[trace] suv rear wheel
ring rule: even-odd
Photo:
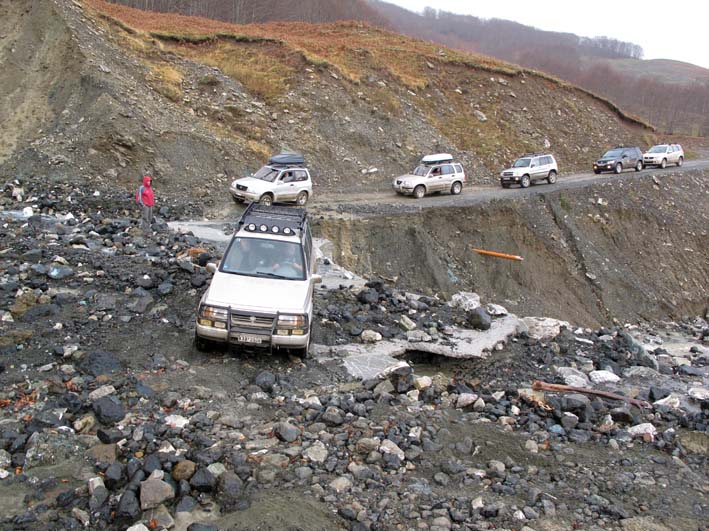
[[[679,157],[679,158],[676,164],[677,164],[678,167],[681,167],[683,164],[683,157]]]
[[[267,206],[271,206],[273,203],[273,197],[274,196],[269,193],[265,193],[267,194],[262,195],[259,201],[259,204]]]
[[[549,184],[553,184],[555,183],[557,179],[557,175],[556,171],[552,170],[551,170],[548,175],[547,180]]]
[[[452,184],[451,189],[451,194],[456,195],[460,194],[462,190],[462,184],[457,181]]]
[[[416,186],[413,192],[413,196],[417,199],[420,199],[424,197],[425,193],[425,188],[423,185],[420,185]]]
[[[643,162],[639,160],[638,161],[636,164],[635,169],[636,173],[637,172],[641,171],[643,168]]]
[[[296,199],[296,202],[298,206],[305,206],[308,200],[308,193],[305,191],[301,191],[298,195]]]
[[[615,165],[614,172],[615,174],[619,174],[622,172],[623,168],[622,163],[618,163]]]
[[[530,176],[528,175],[524,175],[521,179],[520,184],[522,188],[527,188],[529,187],[531,183]]]
[[[660,165],[660,166],[662,169],[666,168],[667,164],[667,160],[665,159],[663,159]]]

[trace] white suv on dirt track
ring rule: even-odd
[[[452,155],[446,153],[423,156],[420,164],[411,173],[399,176],[392,182],[393,188],[397,194],[406,195],[411,195],[418,199],[423,198],[426,194],[447,191],[454,195],[460,194],[466,178],[462,165],[454,161]]]
[[[553,155],[546,153],[531,153],[523,156],[516,160],[512,166],[502,171],[500,175],[500,183],[503,188],[508,188],[512,184],[519,184],[522,188],[526,188],[536,181],[545,180],[550,184],[555,184],[558,174],[558,165]]]
[[[659,166],[660,168],[664,168],[669,164],[676,164],[678,167],[683,165],[684,157],[684,153],[681,145],[663,144],[661,145],[655,145],[643,154],[643,160],[644,166]]]
[[[309,347],[312,318],[314,285],[322,281],[317,273],[312,238],[305,209],[251,204],[245,211],[219,265],[209,264],[208,268],[214,275],[200,302],[196,321],[195,344],[199,350],[206,350],[211,342],[215,342],[267,350],[286,349],[305,358]]]
[[[253,175],[233,181],[230,187],[230,192],[235,202],[258,202],[265,205],[270,205],[277,202],[293,202],[303,207],[312,196],[312,183],[309,171],[305,165],[304,157],[298,153],[281,153],[270,158],[267,164],[260,169]]]

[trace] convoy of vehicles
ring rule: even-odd
[[[460,194],[467,177],[461,164],[454,161],[452,155],[445,153],[424,156],[417,167],[411,173],[398,176],[392,183],[395,193],[403,195],[411,195],[418,199],[432,193],[447,191],[454,195]]]
[[[558,172],[558,166],[554,156],[549,153],[530,153],[518,158],[511,167],[502,171],[500,175],[500,182],[503,188],[509,188],[511,184],[518,184],[523,188],[527,188],[533,183],[538,181],[545,180],[550,184],[556,183]]]
[[[198,349],[203,350],[216,343],[271,350],[284,349],[305,357],[308,352],[311,334],[314,286],[323,280],[316,272],[317,267],[308,219],[305,209],[273,206],[276,202],[293,202],[302,208],[312,196],[312,181],[303,156],[297,153],[282,153],[271,157],[266,165],[252,175],[232,182],[230,191],[234,201],[250,203],[244,212],[220,262],[206,267],[214,276],[199,305],[196,322],[195,342]],[[460,194],[467,179],[463,168],[448,152],[425,156],[411,173],[397,177],[392,184],[396,193],[421,198],[428,194],[446,191],[454,195]],[[678,144],[661,144],[652,147],[644,155],[638,147],[618,146],[607,151],[593,166],[594,172],[612,171],[617,174],[630,167],[640,172],[645,166],[665,167],[669,164],[683,165],[684,151]],[[559,170],[556,159],[550,152],[524,154],[500,174],[501,187],[508,188],[514,183],[526,188],[537,181],[556,182]]]

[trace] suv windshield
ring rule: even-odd
[[[657,146],[653,146],[649,151],[649,153],[665,153],[667,150],[667,145],[659,145]]]
[[[516,160],[513,166],[513,167],[517,168],[522,167],[529,167],[530,165],[531,159],[527,158],[523,158]]]
[[[227,273],[242,275],[291,280],[305,280],[305,272],[303,255],[300,244],[296,242],[280,241],[267,239],[236,237],[232,241],[222,260],[221,271]]]
[[[264,166],[256,172],[253,176],[254,178],[270,182],[274,182],[275,179],[279,173],[279,170],[274,169],[268,166]]]
[[[421,165],[423,166],[417,166],[413,172],[412,173],[413,175],[420,176],[426,176],[429,170],[429,166],[425,166]]]
[[[604,154],[602,158],[616,158],[621,156],[622,150],[618,149],[614,149],[608,151]]]

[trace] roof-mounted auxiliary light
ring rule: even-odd
[[[253,223],[252,223],[247,226],[247,230],[251,231],[255,231],[256,229],[256,225]]]
[[[274,226],[271,227],[271,231],[276,234],[279,233],[280,230],[279,227],[274,225]]]
[[[292,234],[292,230],[290,228],[286,227],[283,229],[283,233],[287,235],[288,235]]]
[[[266,232],[268,231],[268,227],[264,224],[262,224],[261,226],[260,224],[259,230],[262,232]]]

